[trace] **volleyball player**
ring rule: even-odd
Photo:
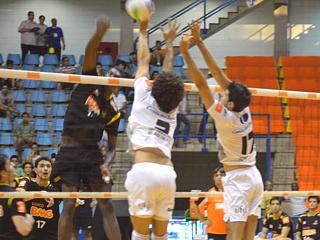
[[[173,63],[173,42],[175,38],[178,27],[177,23],[170,23],[168,32],[163,30],[163,35],[167,43],[166,55],[164,61],[163,70],[158,77],[154,80],[152,90],[148,84],[150,54],[147,42],[147,28],[149,21],[141,22],[138,47],[138,66],[134,86],[135,94],[132,112],[129,119],[128,134],[130,140],[134,151],[134,165],[127,175],[125,186],[128,191],[129,212],[133,226],[132,239],[137,240],[149,239],[149,225],[152,224],[152,239],[160,240],[167,239],[167,226],[174,207],[174,196],[176,189],[176,185],[175,181],[176,175],[171,160],[171,150],[173,143],[173,136],[176,125],[177,108],[184,95],[184,86],[182,80],[171,72]]]
[[[34,219],[28,214],[26,214],[26,209],[24,201],[19,198],[11,199],[0,198],[0,240],[21,240],[23,236],[28,235],[32,229],[34,223]],[[0,192],[13,192],[16,190],[13,188],[9,185],[14,178],[15,174],[15,169],[6,156],[0,154]]]
[[[208,112],[215,121],[218,134],[218,142],[220,146],[219,155],[219,160],[224,166],[227,175],[223,178],[225,207],[224,219],[227,223],[228,227],[228,240],[234,240],[245,239],[252,240],[254,237],[258,218],[260,215],[260,209],[259,205],[263,194],[263,185],[260,173],[255,166],[256,160],[256,152],[253,139],[252,122],[249,106],[251,98],[251,94],[247,87],[241,84],[233,82],[229,79],[219,67],[202,40],[200,34],[200,22],[190,24],[192,36],[184,36],[181,41],[180,50],[186,62],[193,81],[199,90],[199,93]],[[188,51],[191,40],[196,44],[208,66],[209,70],[212,74],[220,86],[224,89],[224,93],[220,101],[215,100],[209,88],[205,77],[195,64]]]
[[[111,133],[117,133],[118,123],[120,115],[116,108],[111,95],[114,88],[100,85],[78,85],[72,92],[71,99],[65,116],[61,147],[53,167],[54,180],[62,182],[61,189],[65,192],[75,192],[82,183],[89,184],[92,191],[101,192],[110,192],[112,187],[111,183],[103,180],[110,176],[109,167],[115,156],[115,147],[109,153],[104,162],[97,143],[102,138],[104,128],[109,128],[108,135],[108,143],[115,145],[116,141],[116,135]],[[83,69],[83,74],[97,76],[96,66],[97,50],[101,40],[109,29],[111,24],[109,20],[102,18],[97,21],[96,31],[88,43],[86,48]],[[105,233],[110,240],[121,240],[120,231],[111,201],[107,199],[98,199],[98,204],[103,216],[103,225]],[[73,228],[72,225],[75,208],[75,199],[64,199],[64,207],[59,220],[58,229],[58,240],[70,240]],[[115,68],[109,76],[121,77],[120,72]]]

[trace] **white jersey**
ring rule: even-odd
[[[207,111],[214,120],[216,125],[217,131],[218,142],[222,148],[222,152],[219,152],[219,158],[220,162],[226,165],[245,165],[250,166],[255,165],[256,159],[256,151],[254,142],[253,137],[253,128],[251,115],[249,107],[240,112],[234,112],[229,110],[223,106],[220,102],[215,100],[213,105]]]
[[[159,149],[169,158],[171,158],[171,151],[174,140],[173,139],[174,131],[176,127],[176,123],[177,109],[168,114],[160,110],[155,100],[151,94],[151,88],[148,87],[147,83],[148,79],[146,77],[142,77],[136,80],[135,79],[134,88],[135,92],[133,106],[129,121],[127,132],[132,145],[133,150],[150,147]]]

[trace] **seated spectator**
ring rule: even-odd
[[[31,151],[30,156],[29,154],[26,158],[26,162],[30,162],[34,165],[36,159],[40,157],[41,157],[39,147],[37,143],[33,143],[31,147]]]
[[[76,67],[69,64],[69,58],[67,57],[63,57],[61,62],[61,66],[57,68],[56,68],[55,72],[59,73],[74,74],[76,73]],[[64,83],[62,84],[65,89],[67,89],[71,90],[73,88],[74,84],[70,83]]]
[[[18,191],[20,190],[22,190],[17,188],[19,185],[23,185],[27,182],[31,180],[33,177],[33,167],[32,163],[28,162],[24,162],[22,165],[23,172],[22,176],[18,177],[17,176],[14,180],[14,186]]]
[[[18,78],[15,82],[14,90],[23,90],[24,89],[23,84],[23,80],[19,79]]]
[[[317,210],[319,205],[319,197],[317,196],[309,196],[308,198],[309,208],[305,213],[299,216],[298,221],[296,228],[296,236],[295,240],[313,240],[320,239],[320,215]]]
[[[203,224],[207,225],[206,230],[209,239],[226,240],[227,228],[226,224],[224,221],[224,209],[223,205],[224,203],[223,196],[217,197],[207,197],[200,203],[199,208],[195,203],[192,207],[195,211],[197,217]],[[213,187],[207,192],[222,192],[223,190],[222,179],[225,175],[225,171],[224,171],[223,167],[217,167],[213,173]],[[207,217],[207,220],[204,218]]]
[[[162,50],[161,41],[157,40],[155,44],[155,49],[151,54],[150,64],[153,65],[157,66],[161,66],[163,65],[163,61],[167,50],[163,49]]]
[[[123,90],[121,89],[116,93],[114,98],[117,108],[121,115],[120,118],[120,122],[125,120],[126,115],[126,111],[128,104],[126,98],[126,97]],[[124,127],[124,123],[123,125],[123,129],[118,129],[118,132],[123,132],[125,131]]]
[[[14,107],[13,99],[10,91],[7,85],[3,85],[0,94],[0,117],[3,118],[9,117],[11,120],[13,117],[16,113]]]
[[[7,78],[5,79],[0,78],[0,88],[2,88],[4,84],[5,85],[10,89],[15,85],[15,81],[16,79]],[[13,69],[14,63],[12,60],[7,60],[6,63],[6,67],[4,68],[9,69]]]
[[[96,68],[97,76],[105,76],[105,73],[103,68],[100,62],[97,62],[96,64]]]
[[[285,213],[282,211],[281,206],[282,201],[281,198],[275,197],[273,197],[270,201],[271,209],[271,213],[266,215],[266,216],[263,221],[263,226],[261,235],[261,239],[266,239],[270,238],[268,236],[272,237],[272,239],[291,239],[293,240],[293,231],[291,218]],[[267,234],[269,233],[270,235]]]
[[[154,80],[160,75],[158,71],[153,71],[150,78],[152,80]]]
[[[131,62],[129,63],[128,64],[128,72],[130,77],[133,78],[134,78],[137,68],[137,56],[136,52],[131,52],[130,54],[131,58]]]
[[[10,157],[10,161],[13,165],[16,171],[16,177],[19,177],[23,175],[23,170],[21,166],[20,165],[19,159],[17,155],[13,155]]]
[[[181,125],[182,122],[184,126],[182,131],[181,132],[184,136],[183,138],[183,142],[186,144],[192,143],[192,141],[193,140],[189,139],[190,131],[190,122],[186,115],[187,113],[188,115],[189,111],[187,96],[186,93],[183,99],[180,103],[178,107],[177,122],[176,130],[175,131],[175,135],[180,133],[180,129]]]
[[[270,201],[272,197],[268,196],[264,196],[262,199],[262,200],[261,204],[262,216],[264,216],[269,213],[270,213]],[[266,181],[265,184],[264,191],[272,191],[273,189],[273,185],[271,181]]]
[[[21,158],[22,160],[22,154],[25,147],[29,147],[30,148],[32,144],[35,140],[34,134],[34,127],[32,123],[30,121],[30,117],[29,113],[25,112],[22,115],[22,122],[17,126],[15,130],[16,140],[16,149],[20,160]]]

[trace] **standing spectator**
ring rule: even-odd
[[[264,196],[262,199],[261,204],[262,216],[266,216],[265,215],[270,213],[270,201],[272,197],[270,196]],[[268,181],[265,182],[265,186],[264,190],[267,191],[271,191],[273,190],[273,186],[272,182],[268,180]]]
[[[0,94],[0,117],[3,118],[9,117],[11,119],[13,115],[14,109],[13,99],[10,91],[7,85],[3,85]]]
[[[39,23],[38,25],[39,29],[36,34],[37,34],[37,54],[41,55],[41,56],[45,55],[48,51],[47,46],[47,40],[45,36],[45,32],[47,28],[47,25],[44,24],[45,18],[46,17],[42,15],[40,16],[39,17]]]
[[[57,20],[56,18],[52,18],[51,20],[52,26],[47,28],[45,32],[48,38],[48,42],[49,52],[51,47],[52,48],[54,49],[54,54],[56,54],[58,58],[59,61],[61,57],[61,41],[62,43],[62,50],[65,50],[65,43],[64,39],[63,30],[59,27],[57,27]]]
[[[38,144],[37,143],[33,143],[31,149],[31,151],[30,156],[29,154],[26,158],[26,162],[31,162],[34,166],[34,164],[37,158],[38,159],[40,157],[41,157]]]
[[[35,139],[34,138],[34,129],[33,124],[30,123],[30,117],[29,113],[25,112],[22,115],[22,121],[17,127],[15,130],[16,138],[16,148],[19,158],[22,159],[22,153],[24,149],[24,147],[31,147],[31,146]]]
[[[186,93],[183,99],[180,103],[178,107],[177,122],[177,126],[175,132],[175,134],[179,134],[179,133],[181,125],[182,122],[184,126],[182,132],[184,136],[183,141],[186,144],[192,143],[192,141],[193,140],[189,139],[190,129],[190,122],[186,115],[189,111],[188,103],[187,98],[187,96]]]
[[[15,84],[15,79],[7,78],[6,79],[0,78],[0,88],[1,88],[5,85],[7,85],[10,90]],[[6,62],[6,69],[13,69],[14,65],[14,62],[13,61],[8,59]]]
[[[206,224],[207,226],[206,230],[208,235],[208,239],[221,240],[226,240],[227,228],[226,224],[223,219],[224,217],[224,203],[223,196],[212,196],[205,198],[200,204],[198,208],[195,204],[190,208],[195,208],[197,217],[201,222]],[[213,180],[214,186],[207,192],[222,192],[223,190],[222,179],[225,175],[225,171],[224,171],[223,167],[219,167],[214,170],[213,175]],[[205,214],[207,211],[207,221],[204,220]]]
[[[76,67],[69,64],[69,58],[67,57],[63,57],[61,62],[61,66],[57,68],[56,68],[55,72],[59,73],[74,74],[76,73]],[[73,89],[74,84],[70,83],[62,83],[63,88],[65,89],[69,89],[69,90]]]
[[[166,53],[166,50],[164,49],[162,49],[161,42],[160,40],[157,40],[155,44],[155,50],[151,53],[151,57],[150,64],[152,65],[161,66],[163,65],[163,61]]]
[[[22,21],[17,31],[21,33],[21,44],[22,58],[22,62],[24,62],[25,55],[29,53],[30,51],[30,54],[34,54],[37,52],[36,45],[37,40],[36,33],[39,29],[38,23],[34,22],[34,12],[29,10],[28,15],[28,20]]]

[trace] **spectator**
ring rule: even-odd
[[[261,239],[267,239],[269,235],[268,234],[269,232],[272,238],[273,239],[293,239],[293,232],[292,223],[291,219],[286,213],[282,212],[281,205],[282,202],[280,198],[276,197],[273,197],[270,201],[271,209],[271,213],[266,215],[266,216],[263,221],[263,226],[261,235]]]
[[[22,62],[24,62],[25,56],[27,53],[34,54],[37,52],[36,42],[37,40],[36,33],[39,29],[39,27],[35,21],[34,23],[34,12],[29,10],[28,15],[28,20],[22,21],[17,31],[21,33],[21,44],[22,58]]]
[[[23,80],[19,79],[18,78],[15,82],[15,86],[14,89],[17,90],[23,90]]]
[[[262,216],[266,216],[265,215],[270,213],[270,201],[272,197],[268,196],[264,196],[262,199],[261,205],[262,215]],[[267,191],[271,191],[273,190],[273,186],[272,182],[268,180],[268,181],[265,182],[265,189],[263,190]]]
[[[54,163],[56,160],[56,153],[52,153],[50,157],[51,162]]]
[[[59,27],[57,27],[57,20],[56,18],[52,18],[51,20],[52,26],[47,28],[45,32],[46,36],[47,36],[48,42],[49,51],[50,53],[50,48],[54,50],[54,55],[55,53],[60,61],[61,57],[61,41],[62,43],[62,50],[65,50],[65,43],[64,39],[63,30]]]
[[[150,78],[152,80],[154,80],[160,75],[158,71],[153,71]]]
[[[26,162],[30,162],[34,165],[35,162],[37,158],[41,157],[39,147],[37,143],[33,143],[31,147],[31,152],[26,158]]]
[[[69,64],[69,58],[67,57],[63,57],[61,62],[61,66],[57,68],[56,68],[55,72],[59,73],[74,74],[76,73],[76,67]],[[72,90],[74,85],[75,84],[69,83],[62,83],[63,88],[65,89]]]
[[[299,216],[298,221],[296,228],[296,240],[313,240],[320,239],[320,215],[317,211],[319,204],[319,197],[317,196],[309,196],[308,199],[309,204],[309,208],[308,211],[303,214]]]
[[[128,64],[128,74],[129,72],[130,77],[134,77],[135,74],[137,69],[137,57],[136,52],[132,52],[130,54],[131,58],[131,62],[129,63]]]
[[[224,221],[224,208],[223,204],[224,204],[223,196],[215,197],[206,197],[200,204],[199,207],[195,204],[190,207],[194,209],[198,219],[207,226],[206,230],[208,235],[208,239],[226,240],[227,228],[226,224]],[[213,182],[214,186],[207,192],[222,192],[223,190],[222,179],[225,175],[225,171],[224,171],[223,167],[217,167],[213,173]],[[206,216],[208,220],[204,220]],[[207,212],[207,216],[206,215]]]
[[[97,76],[105,76],[105,73],[101,63],[99,62],[96,63],[96,68]]]
[[[28,162],[24,162],[22,165],[23,175],[19,177],[15,177],[13,187],[17,188],[17,190],[21,190],[17,187],[21,184],[22,185],[29,181],[30,181],[33,176],[33,167],[32,163]]]
[[[0,117],[3,118],[10,117],[8,118],[12,119],[14,111],[14,108],[13,99],[11,95],[11,91],[9,89],[7,85],[3,85],[0,94]]]
[[[182,132],[183,136],[184,134],[183,141],[186,144],[192,143],[192,141],[193,140],[189,139],[190,129],[190,122],[186,115],[187,114],[189,113],[188,101],[187,100],[187,96],[186,93],[183,99],[180,103],[178,107],[177,122],[177,128],[176,126],[175,134],[179,134],[181,125],[182,122],[184,126]]]
[[[21,166],[19,164],[19,159],[17,155],[13,155],[10,157],[10,161],[13,165],[15,169],[16,175],[16,177],[21,177],[23,174],[23,170]]]
[[[117,108],[120,113],[120,121],[118,131],[119,132],[123,133],[125,130],[125,125],[124,121],[126,116],[126,111],[128,104],[126,98],[126,97],[123,90],[121,89],[116,93],[114,98]]]
[[[15,84],[15,79],[8,78],[4,79],[0,78],[0,88],[1,88],[5,85],[7,85],[10,90]],[[14,65],[14,62],[11,60],[7,60],[6,63],[6,69],[13,69]]]
[[[151,57],[150,64],[152,65],[161,66],[163,65],[163,61],[166,53],[166,50],[164,49],[162,49],[161,42],[160,40],[157,40],[155,44],[155,50],[151,53]]]
[[[47,40],[45,34],[46,28],[47,30],[47,25],[44,24],[45,18],[46,17],[42,15],[40,16],[39,17],[39,23],[38,25],[39,29],[36,34],[37,34],[37,54],[41,55],[41,56],[45,55],[48,51],[47,46]]]
[[[284,207],[284,208],[289,215],[292,216],[298,216],[306,212],[307,210],[306,202],[307,198],[303,196],[293,196],[289,197],[286,197],[285,199],[286,207]],[[291,190],[293,191],[297,191],[299,190],[297,182],[293,182],[291,185]]]
[[[17,127],[15,130],[16,138],[16,148],[19,158],[22,159],[22,154],[25,147],[31,147],[32,143],[35,141],[34,136],[34,129],[33,124],[30,123],[30,117],[29,113],[25,112],[22,115],[22,121]]]

